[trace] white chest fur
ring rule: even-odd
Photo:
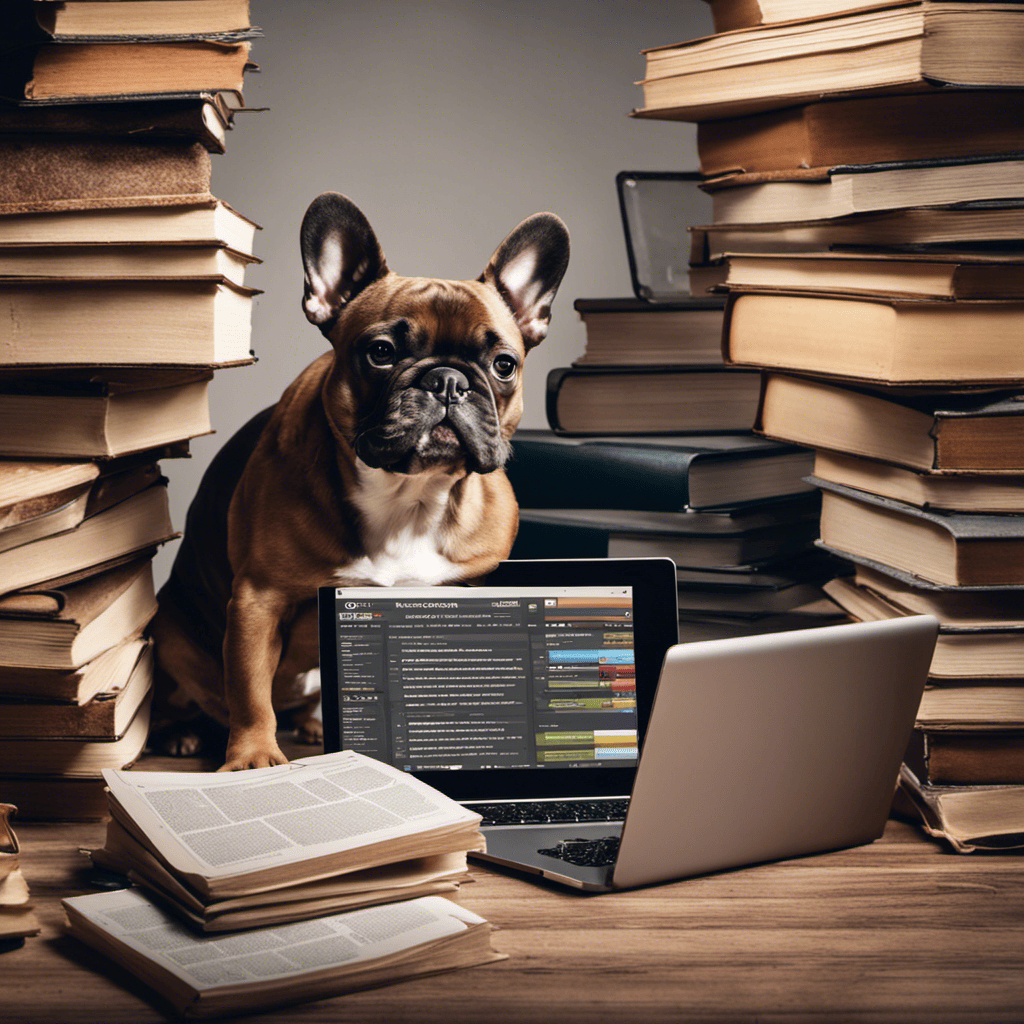
[[[372,468],[358,461],[359,486],[351,498],[361,514],[362,536],[366,554],[337,570],[335,578],[340,585],[367,585],[390,586],[408,584],[436,585],[457,578],[461,569],[444,555],[444,519],[454,478],[440,473],[420,473],[409,476]]]

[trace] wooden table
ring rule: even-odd
[[[479,866],[457,899],[500,927],[493,944],[512,958],[506,962],[246,1018],[273,1021],[447,1024],[466,1022],[569,1024],[573,1022],[756,1021],[980,1022],[1024,1021],[1024,860],[1018,854],[955,856],[904,823],[891,821],[882,840],[868,846],[614,895],[580,896]],[[23,849],[23,867],[43,923],[43,934],[0,958],[0,1022],[130,1024],[169,1019],[166,1009],[131,977],[63,934],[59,898],[84,891],[87,861],[77,850],[102,843],[103,825],[26,823],[17,828]]]

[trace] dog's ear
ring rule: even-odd
[[[511,310],[528,349],[540,343],[546,335],[551,313],[550,307],[568,264],[569,256],[569,236],[565,224],[553,213],[538,213],[526,219],[512,231],[496,250],[479,280],[494,287]]]
[[[326,335],[334,325],[342,309],[368,285],[389,273],[384,253],[366,217],[350,199],[338,193],[326,192],[316,198],[305,213],[300,230],[300,243],[305,276],[303,307],[306,317]]]

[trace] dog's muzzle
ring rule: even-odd
[[[439,401],[449,407],[461,404],[465,401],[470,389],[470,382],[466,375],[453,367],[437,366],[427,371],[417,384],[419,388],[431,394]]]

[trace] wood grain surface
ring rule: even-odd
[[[1024,1021],[1024,857],[1016,854],[955,856],[904,823],[890,821],[882,839],[868,846],[628,892],[596,896],[571,893],[478,865],[457,900],[499,926],[492,944],[511,958],[506,962],[253,1016],[245,1020],[411,1024],[711,1021],[871,1021],[879,1024]],[[78,851],[102,843],[102,824],[23,823],[17,829],[23,850],[22,864],[44,927],[42,935],[0,958],[0,1020],[38,1024],[139,1024],[174,1019],[165,1005],[127,974],[62,933],[61,897],[89,891],[86,857]],[[164,769],[168,763],[149,758],[141,767]]]

